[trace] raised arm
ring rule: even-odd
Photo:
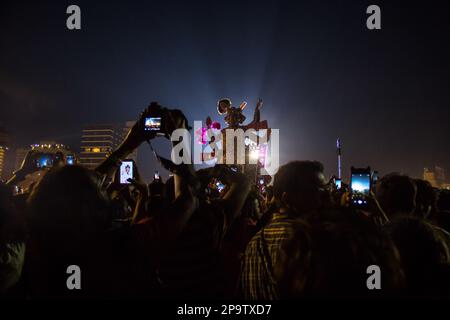
[[[249,181],[246,176],[240,173],[234,172],[228,167],[223,165],[217,165],[213,170],[212,175],[219,178],[222,181],[229,185],[229,189],[220,201],[224,209],[226,214],[231,221],[237,218],[240,214],[247,197],[250,191],[251,186]]]
[[[258,123],[260,120],[260,110],[263,104],[263,102],[261,98],[259,98],[257,104],[255,108],[254,115],[252,123]]]
[[[39,153],[34,150],[29,150],[31,151],[28,151],[23,161],[22,162],[21,166],[18,170],[14,172],[12,177],[5,183],[8,185],[14,185],[24,180],[27,175],[37,171],[36,164],[36,160],[39,154]]]
[[[97,173],[111,177],[120,165],[121,161],[123,160],[139,146],[146,139],[143,135],[140,123],[140,118],[133,126],[130,130],[125,138],[116,150],[113,151],[106,160],[101,163],[95,170]]]

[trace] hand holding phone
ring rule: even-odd
[[[219,192],[220,194],[225,188],[225,186],[221,181],[217,180],[215,184],[216,188]]]
[[[161,130],[162,117],[145,117],[144,122],[144,131],[151,131],[160,132]]]
[[[152,102],[144,111],[142,115],[140,120],[142,133],[144,137],[148,140],[152,139],[157,136],[165,135],[166,134],[165,130],[166,126],[165,121],[166,123],[165,109],[156,102]]]

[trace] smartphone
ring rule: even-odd
[[[131,183],[127,180],[130,179],[134,179],[134,162],[131,160],[124,160],[120,166],[119,171],[119,180],[120,184],[129,184]]]
[[[75,157],[72,155],[67,155],[66,158],[66,164],[69,165],[74,165],[75,163]]]
[[[358,206],[362,206],[367,205],[367,198],[370,194],[371,188],[371,173],[370,168],[357,169],[352,167],[351,174],[351,182],[350,186],[352,195],[351,198],[352,204]]]
[[[154,180],[160,180],[160,175],[158,171],[154,171]]]
[[[224,190],[225,186],[221,181],[217,181],[216,184],[215,182],[216,188],[219,192],[220,193]]]
[[[146,117],[144,121],[144,130],[147,131],[152,131],[159,132],[161,129],[162,122],[162,118],[160,117]]]
[[[43,168],[49,168],[53,166],[54,155],[52,154],[41,154],[37,156],[36,161],[36,167],[40,169]]]
[[[336,189],[341,189],[342,185],[342,180],[337,178],[336,177],[335,182]]]

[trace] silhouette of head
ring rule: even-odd
[[[415,212],[418,217],[425,218],[435,209],[436,205],[437,198],[437,194],[429,182],[421,179],[415,179],[414,181],[416,185],[417,189],[416,200],[415,199],[416,204],[416,208]]]
[[[407,176],[394,173],[384,176],[377,184],[377,188],[376,195],[381,207],[386,213],[388,216],[393,217],[399,215],[407,215],[413,213],[416,206],[415,201],[417,190],[416,186],[413,180]]]
[[[296,213],[302,213],[317,209],[328,204],[330,194],[324,188],[326,183],[323,171],[324,169],[322,163],[315,161],[293,161],[279,168],[275,176],[273,187],[274,197],[280,202],[282,207]]]
[[[242,113],[243,109],[246,107],[247,103],[243,102],[238,108],[232,107],[231,99],[225,98],[218,101],[217,109],[219,114],[221,115],[225,115],[224,121],[226,122],[229,127],[233,128],[237,127],[244,122],[246,118]]]
[[[44,176],[33,190],[28,200],[30,211],[30,229],[33,240],[37,240],[44,245],[71,248],[80,246],[84,241],[88,241],[94,236],[108,228],[110,221],[108,201],[106,196],[101,190],[97,178],[94,173],[80,166],[66,166],[52,169]]]
[[[84,290],[79,290],[79,295],[89,295],[97,282],[98,277],[97,268],[102,269],[101,262],[106,260],[100,257],[108,251],[108,247],[103,246],[106,235],[111,223],[108,198],[102,192],[96,175],[87,169],[77,166],[65,166],[51,169],[39,182],[33,190],[28,200],[30,214],[29,218],[30,236],[27,246],[27,257],[30,273],[30,289],[33,295],[40,297],[53,296],[60,296],[69,294],[65,283],[66,273],[66,268],[71,265],[77,265],[84,270]]]
[[[441,190],[439,193],[438,199],[437,202],[437,209],[442,212],[443,211],[450,211],[450,190]]]
[[[224,99],[219,100],[217,104],[217,108],[219,115],[221,115],[226,114],[228,110],[231,106],[232,105],[231,100],[227,98],[222,98]]]

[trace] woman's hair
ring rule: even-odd
[[[101,191],[99,180],[95,173],[79,166],[65,166],[52,169],[41,179],[30,195],[28,202],[30,211],[29,216],[30,229],[31,235],[37,239],[54,243],[64,242],[65,244],[72,243],[76,244],[83,240],[88,240],[93,236],[108,229],[111,221],[108,197]]]

